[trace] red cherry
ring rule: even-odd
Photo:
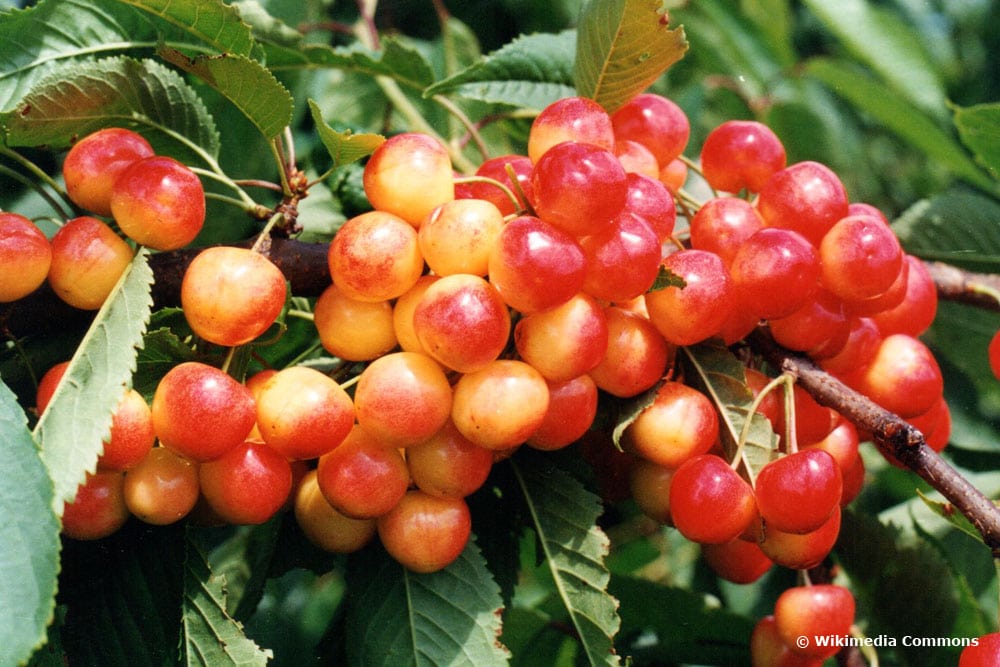
[[[711,454],[702,454],[689,459],[678,467],[670,485],[670,513],[674,525],[687,539],[704,544],[729,542],[744,532],[756,515],[756,506],[752,488],[723,459]]]
[[[840,502],[842,490],[842,479],[840,470],[832,456],[825,451],[806,449],[777,459],[764,466],[758,474],[755,485],[757,504],[761,517],[769,526],[786,532],[805,533],[818,529],[827,521]]]

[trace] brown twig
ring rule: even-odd
[[[925,261],[926,266],[935,284],[940,298],[967,304],[981,308],[1000,312],[1000,275],[969,272],[943,262]]]
[[[861,429],[871,433],[875,444],[883,454],[893,457],[926,481],[972,522],[995,557],[1000,557],[1000,509],[939,455],[929,447],[920,431],[896,415],[887,411],[827,373],[807,358],[782,349],[764,329],[752,333],[750,344],[773,366],[796,377],[799,384],[822,405],[833,408]]]

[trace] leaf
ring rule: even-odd
[[[15,10],[5,13],[0,21],[0,110],[8,110],[33,87],[38,80],[67,62],[84,58],[92,58],[102,52],[121,49],[124,45],[155,40],[155,32],[149,22],[139,13],[112,0],[61,0],[41,2],[25,10]]]
[[[510,461],[530,516],[531,525],[537,535],[544,560],[543,566],[548,568],[562,604],[569,616],[569,621],[577,635],[584,655],[589,664],[619,665],[619,658],[614,652],[613,639],[619,629],[618,602],[607,590],[611,576],[604,562],[609,550],[609,537],[595,524],[602,511],[599,499],[568,474],[550,465],[544,456],[532,456]]]
[[[478,62],[426,89],[423,95],[450,94],[487,103],[510,105],[540,110],[559,99],[576,95],[573,83],[573,62],[576,45],[576,32],[565,31],[557,34],[537,34],[518,37],[499,49],[485,56]]]
[[[983,536],[967,518],[950,503],[932,499],[927,495],[917,488],[917,495],[934,514],[946,520],[954,527],[960,531],[970,536],[978,542],[983,543]]]
[[[620,408],[615,416],[616,422],[612,432],[612,442],[619,450],[623,450],[621,440],[626,430],[639,416],[646,408],[653,404],[658,393],[664,382],[659,380],[654,386],[638,395],[623,401]]]
[[[253,55],[256,47],[250,28],[241,20],[239,12],[233,7],[219,0],[186,0],[182,2],[171,0],[118,0],[121,2],[149,12],[197,37],[224,53],[239,56],[249,57]]]
[[[470,541],[459,558],[443,570],[427,574],[417,574],[403,568],[377,543],[354,555],[349,560],[347,576],[355,593],[350,596],[347,614],[347,648],[350,665],[469,665],[507,665],[508,653],[498,642],[502,603],[499,592],[474,541]]]
[[[391,37],[382,40],[382,50],[375,52],[358,43],[344,47],[332,48],[326,45],[306,44],[297,49],[269,49],[268,54],[268,68],[272,71],[290,70],[308,68],[332,68],[374,76],[387,76],[408,89],[422,90],[433,82],[435,77],[430,64],[418,50],[410,47]]]
[[[53,617],[60,557],[59,522],[53,511],[53,487],[27,425],[27,418],[10,389],[0,381],[0,440],[3,444],[3,453],[0,459],[0,525],[0,597],[4,602],[0,607],[0,665],[22,664],[46,638],[46,629]]]
[[[8,146],[47,146],[55,148],[68,146],[75,138],[110,125],[133,127],[147,135],[158,153],[190,151],[189,144],[177,141],[179,135],[214,157],[218,152],[219,140],[214,121],[198,95],[178,74],[153,61],[117,57],[91,62],[67,64],[35,84],[14,110],[0,115],[0,126]]]
[[[686,285],[686,281],[680,276],[674,273],[663,265],[659,267],[658,274],[654,282],[648,291],[658,291],[670,287],[677,287],[683,289]]]
[[[140,250],[96,315],[90,328],[73,356],[63,377],[34,430],[34,435],[41,448],[41,457],[55,486],[54,505],[57,514],[61,517],[63,503],[73,499],[87,472],[93,471],[110,428],[112,414],[129,384],[135,368],[136,349],[142,342],[142,334],[149,319],[151,303],[150,292],[153,276],[148,264],[148,251]]]
[[[906,99],[898,100],[907,106],[916,105],[928,114],[940,117],[945,108],[945,89],[915,29],[903,22],[900,16],[879,8],[864,0],[843,0],[834,4],[818,0],[806,0],[806,5],[858,60],[866,64],[880,76],[896,94],[892,98],[899,99],[898,93]]]
[[[659,584],[653,581],[629,576],[613,576],[609,590],[622,602],[622,631],[618,646],[640,663],[671,664],[710,664],[725,665],[750,664],[749,643],[754,621],[708,603],[707,597],[693,591]],[[650,636],[655,637],[655,641],[644,641]]]
[[[826,58],[814,58],[807,62],[804,69],[807,74],[819,80],[862,112],[871,116],[880,124],[929,157],[948,168],[958,176],[987,191],[998,192],[997,184],[982,171],[957,142],[928,117],[903,100],[888,87],[844,62]]]
[[[717,408],[720,418],[720,432],[726,456],[735,456],[737,446],[753,401],[753,395],[747,384],[744,366],[721,341],[714,339],[700,344],[681,348],[686,362],[685,379],[690,385],[699,389],[709,397]],[[769,421],[758,412],[754,412],[742,456],[744,463],[753,479],[761,467],[772,460],[778,443]]]
[[[683,28],[670,29],[669,15],[662,8],[661,0],[592,0],[584,6],[579,20],[574,78],[575,87],[579,95],[594,99],[611,113],[645,90],[672,65],[683,57],[688,47]]]
[[[360,160],[370,155],[385,141],[385,137],[381,135],[365,133],[361,134],[353,134],[349,129],[339,133],[331,127],[324,121],[322,113],[317,103],[310,99],[308,103],[313,120],[320,138],[333,160],[334,168]]]
[[[277,549],[279,532],[285,513],[278,513],[270,520],[260,525],[238,527],[230,538],[215,547],[209,554],[209,563],[213,573],[226,581],[227,613],[239,621],[245,621],[253,614],[262,598],[271,563]],[[204,547],[210,546],[211,534],[203,534],[199,531],[189,535]]]
[[[1000,104],[982,104],[969,107],[955,107],[954,112],[954,121],[963,142],[975,155],[977,159],[990,173],[995,180],[1000,180]]]
[[[1000,272],[1000,227],[995,223],[1000,217],[1000,201],[972,192],[954,190],[939,194],[930,199],[922,200],[914,204],[893,222],[893,228],[907,252],[928,260],[939,260],[973,271],[991,273]]]
[[[213,575],[203,554],[192,542],[188,540],[184,565],[184,592],[181,625],[181,642],[182,664],[187,665],[201,665],[205,667],[219,667],[227,665],[255,665],[264,666],[273,655],[271,651],[262,649],[244,634],[242,625],[233,619],[227,612],[227,598],[225,577]]]
[[[293,111],[293,99],[287,89],[260,63],[245,56],[227,54],[189,57],[175,49],[163,46],[158,49],[158,55],[183,70],[196,75],[234,104],[267,139],[273,139],[291,123]]]

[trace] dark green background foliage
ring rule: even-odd
[[[147,256],[140,253],[97,334],[83,338],[90,321],[5,337],[0,357],[0,664],[91,665],[269,664],[538,664],[749,664],[749,631],[796,575],[778,568],[751,586],[720,581],[700,560],[697,548],[669,529],[649,524],[629,501],[601,503],[598,481],[576,447],[550,455],[522,452],[496,468],[484,489],[471,498],[475,539],[455,564],[433,576],[407,573],[376,544],[356,556],[331,556],[312,547],[286,514],[258,527],[156,529],[131,522],[121,533],[92,545],[58,541],[57,509],[95,460],[118,387],[130,377],[147,396],[170,365],[192,357],[179,311],[151,308]],[[414,130],[461,138],[465,130],[441,99],[474,120],[500,116],[481,130],[489,155],[522,152],[533,112],[582,88],[610,107],[630,92],[585,75],[611,55],[577,51],[578,38],[607,27],[582,10],[598,6],[637,30],[632,15],[660,3],[505,0],[445,2],[446,22],[430,0],[378,2],[376,17],[382,48],[373,51],[344,29],[360,19],[355,3],[308,0],[245,0],[227,8],[215,1],[44,0],[25,10],[0,0],[0,207],[34,217],[50,233],[62,211],[38,180],[48,174],[57,188],[61,158],[72,139],[101,126],[129,125],[146,135],[158,150],[212,172],[209,221],[197,244],[244,240],[260,228],[232,199],[231,179],[279,179],[269,142],[288,124],[299,166],[313,177],[328,174],[299,206],[304,240],[326,242],[345,219],[368,208],[360,180],[364,136]],[[650,86],[681,104],[693,125],[687,155],[695,159],[706,133],[724,120],[753,117],[773,127],[793,161],[824,161],[841,176],[853,201],[871,202],[887,213],[909,253],[992,274],[1000,269],[1000,2],[973,1],[700,0],[668,3],[672,27],[683,26],[689,50]],[[858,597],[858,624],[868,636],[971,637],[996,629],[997,581],[990,554],[980,541],[939,516],[915,491],[933,492],[912,474],[889,465],[867,444],[868,485],[849,511],[831,560]],[[942,304],[940,318],[926,337],[941,361],[955,426],[947,457],[987,495],[1000,495],[1000,384],[987,372],[985,349],[1000,317],[964,305]],[[310,324],[288,317],[281,339],[242,359],[245,370],[303,362],[327,364]],[[40,425],[32,411],[35,378],[78,349],[71,372],[86,392],[63,393]],[[732,383],[731,357],[710,345],[689,350],[688,360],[713,382]],[[955,649],[881,649],[882,665],[955,664]],[[211,86],[162,46],[193,56],[227,53],[227,59],[198,62],[213,69]],[[483,159],[471,142],[456,155],[456,166],[468,170]],[[278,197],[253,190],[256,202],[272,208]],[[701,199],[710,195],[694,175],[688,186]],[[25,105],[45,114],[50,123],[32,123]],[[294,306],[308,311],[313,301],[297,297]]]

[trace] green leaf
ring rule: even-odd
[[[578,638],[584,655],[589,664],[619,665],[619,657],[614,653],[613,640],[619,629],[618,602],[607,590],[610,578],[605,562],[609,549],[609,537],[595,524],[603,509],[598,498],[584,488],[575,478],[554,467],[542,456],[532,456],[510,461],[530,516],[530,524],[538,538],[544,562],[550,573],[562,605]]]
[[[103,52],[117,50],[142,40],[155,41],[154,29],[141,14],[112,0],[46,0],[24,10],[16,10],[5,13],[0,21],[0,110],[8,110],[33,87],[39,79],[68,61],[92,57]]]
[[[416,90],[422,90],[434,81],[434,71],[419,50],[408,46],[393,38],[389,37],[382,40],[382,48],[377,53],[358,43],[344,47],[332,48],[325,45],[305,44],[300,48],[268,49],[268,67],[271,71],[322,68],[332,68],[374,76],[387,76],[403,86]]]
[[[239,56],[251,57],[257,47],[249,26],[243,22],[237,9],[219,0],[186,0],[182,2],[171,0],[118,0],[121,2],[149,12],[199,38],[223,53]]]
[[[958,176],[987,191],[998,192],[997,185],[968,155],[953,137],[941,129],[935,122],[895,94],[891,89],[845,62],[824,58],[814,58],[806,63],[805,73],[819,80],[862,112],[871,116],[880,124],[929,157],[947,167]]]
[[[659,0],[592,0],[584,6],[578,25],[574,82],[578,95],[593,98],[611,113],[645,90],[672,65],[683,57],[688,47],[683,28],[670,29],[669,17]]]
[[[640,663],[725,665],[750,664],[749,643],[754,621],[708,603],[707,597],[693,591],[659,584],[649,580],[625,576],[613,576],[609,590],[621,601],[622,631],[618,646],[622,652],[632,656]],[[643,641],[649,637],[655,637],[655,641]]]
[[[917,495],[933,513],[949,522],[952,526],[981,543],[984,541],[982,535],[969,520],[950,503],[933,499],[918,489]]]
[[[175,49],[161,46],[157,53],[169,62],[183,70],[196,75],[234,104],[267,139],[273,139],[291,123],[294,101],[287,89],[260,63],[245,56],[228,54],[190,57]]]
[[[573,62],[576,45],[576,32],[565,31],[557,34],[537,34],[519,37],[465,69],[435,84],[423,92],[425,96],[448,93],[468,99],[494,104],[513,105],[539,111],[556,100],[577,94],[573,85]]]
[[[316,102],[310,99],[308,103],[313,120],[320,138],[333,160],[334,168],[360,160],[370,155],[386,140],[383,135],[365,133],[361,134],[354,134],[349,130],[338,132],[328,125],[323,118],[322,112]]]
[[[659,268],[658,274],[653,284],[648,291],[656,291],[664,289],[668,287],[675,287],[683,289],[686,285],[686,281],[681,277],[662,265]]]
[[[928,260],[939,260],[974,271],[990,273],[1000,272],[1000,225],[996,225],[1000,217],[1000,201],[976,193],[955,190],[943,193],[916,203],[904,212],[892,225],[907,252]]]
[[[55,148],[68,146],[74,139],[106,126],[116,125],[134,128],[148,136],[156,151],[184,155],[193,143],[210,155],[217,155],[219,140],[214,121],[196,92],[175,72],[153,61],[116,57],[92,62],[67,64],[36,83],[13,111],[0,114],[0,125],[8,146],[47,146]]]
[[[140,250],[96,315],[90,328],[73,356],[63,377],[34,430],[34,435],[41,448],[41,457],[55,485],[54,508],[61,517],[63,503],[73,499],[87,472],[94,470],[110,428],[112,413],[129,385],[135,368],[136,348],[141,345],[143,332],[150,316],[152,272],[148,266],[148,251]]]
[[[870,67],[895,91],[907,98],[899,102],[909,105],[914,104],[930,115],[940,117],[945,109],[945,94],[944,87],[916,31],[898,16],[863,0],[843,0],[834,4],[821,0],[806,0],[805,4],[841,41],[856,58]]]
[[[681,348],[686,369],[685,374],[686,381],[706,394],[716,406],[720,417],[720,433],[724,450],[727,456],[735,456],[736,448],[745,425],[753,399],[753,394],[747,384],[744,366],[720,340],[714,339],[697,345]],[[758,412],[753,412],[747,438],[742,454],[743,462],[752,477],[765,465],[773,459],[778,443],[769,421]]]
[[[623,401],[615,416],[615,425],[612,431],[612,442],[619,450],[623,449],[621,439],[627,429],[639,416],[646,408],[653,404],[658,393],[664,382],[660,381],[652,387],[638,395]]]
[[[470,541],[459,558],[443,570],[427,574],[408,572],[376,543],[350,558],[346,576],[356,594],[350,596],[347,614],[347,651],[351,665],[506,665],[509,655],[498,642],[502,603],[499,592],[474,541]]]
[[[252,615],[262,598],[271,563],[277,549],[279,533],[285,513],[278,513],[275,517],[261,525],[237,527],[232,537],[215,547],[209,554],[209,564],[214,574],[226,581],[227,613],[239,621],[244,621]],[[191,532],[192,538],[204,537],[211,538],[211,533]],[[210,538],[203,541],[209,547]]]
[[[185,361],[193,361],[197,358],[191,347],[187,344],[171,329],[164,327],[153,329],[157,317],[154,313],[149,329],[143,337],[143,343],[136,361],[136,372],[133,378],[133,388],[146,397],[151,398],[160,379],[173,367]]]
[[[994,103],[977,105],[969,107],[956,107],[954,111],[954,121],[963,142],[976,156],[977,160],[985,167],[996,180],[1000,180],[1000,104]]]
[[[0,597],[4,602],[0,607],[0,665],[14,665],[23,663],[46,638],[46,628],[53,618],[60,552],[59,523],[53,511],[53,487],[27,425],[27,418],[10,389],[0,381],[0,440],[3,444],[3,454],[0,458],[0,516],[5,517],[0,523]]]
[[[227,613],[227,595],[225,578],[212,573],[202,552],[189,539],[186,550],[181,628],[182,636],[181,641],[182,663],[186,665],[200,665],[206,667],[265,665],[273,656],[270,650],[263,650],[244,634],[242,626]]]

